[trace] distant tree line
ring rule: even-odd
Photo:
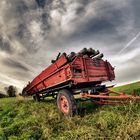
[[[0,92],[0,98],[11,97],[15,97],[17,94],[17,88],[15,86],[11,85],[9,86],[4,88],[4,89],[6,93],[5,93],[1,91]]]
[[[15,97],[17,92],[17,88],[15,86],[11,85],[7,87],[5,87],[5,90],[8,96],[11,97]]]
[[[5,98],[6,96],[1,90],[0,93],[0,98]]]

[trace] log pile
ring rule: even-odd
[[[104,55],[103,54],[98,51],[100,50],[97,50],[97,51],[91,48],[87,49],[88,48],[84,48],[79,52],[78,53],[72,52],[68,55],[68,59],[72,61],[76,56],[80,56],[84,58],[88,58],[97,59],[102,59]]]

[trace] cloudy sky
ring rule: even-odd
[[[31,80],[50,64],[51,59],[55,58],[58,52],[64,52],[79,51],[84,47],[97,49],[104,53],[105,57],[104,59],[108,59],[115,67],[116,77],[115,83],[119,85],[122,84],[140,80],[140,66],[139,62],[140,58],[140,9],[140,0],[69,0],[4,0],[0,0],[0,84],[5,85],[13,84],[20,88],[22,88],[27,82]]]

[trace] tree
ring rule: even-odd
[[[1,90],[0,93],[0,98],[5,98],[6,96]]]
[[[10,87],[5,87],[5,89],[7,93],[8,96],[11,97],[15,97],[17,92],[17,88],[12,85],[8,86]]]

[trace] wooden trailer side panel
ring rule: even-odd
[[[62,55],[55,63],[51,65],[39,74],[26,88],[26,90],[31,92],[32,91],[40,91],[40,90],[45,88],[49,85],[51,84],[46,84],[47,83],[45,79],[48,79],[48,77],[52,77],[52,80],[49,80],[51,81],[53,80],[54,81],[52,74],[53,76],[55,72],[59,70],[59,68],[63,66],[63,65],[67,63],[67,57],[66,59],[65,55]],[[59,78],[58,82],[60,79],[63,79],[59,77]],[[57,76],[55,75],[58,79],[58,73]],[[50,82],[51,83],[52,85],[52,82]],[[64,76],[63,77],[64,79]]]
[[[114,70],[110,64],[110,63],[101,59],[96,59],[96,60],[89,58],[84,58],[80,56],[78,56],[71,62],[67,63],[68,61],[67,59],[63,54],[57,61],[46,69],[31,82],[25,89],[28,93],[29,94],[34,94],[44,89],[53,88],[53,87],[64,83],[69,81],[73,81],[75,85],[76,84],[92,82],[98,82],[114,80],[115,76],[114,74]]]
[[[101,59],[97,60],[99,59],[84,58],[80,57],[76,59],[75,60],[72,64],[73,71],[72,72],[73,77],[72,80],[76,83],[90,82],[105,81],[109,81],[114,80],[115,76],[113,67],[106,61],[104,61]]]

